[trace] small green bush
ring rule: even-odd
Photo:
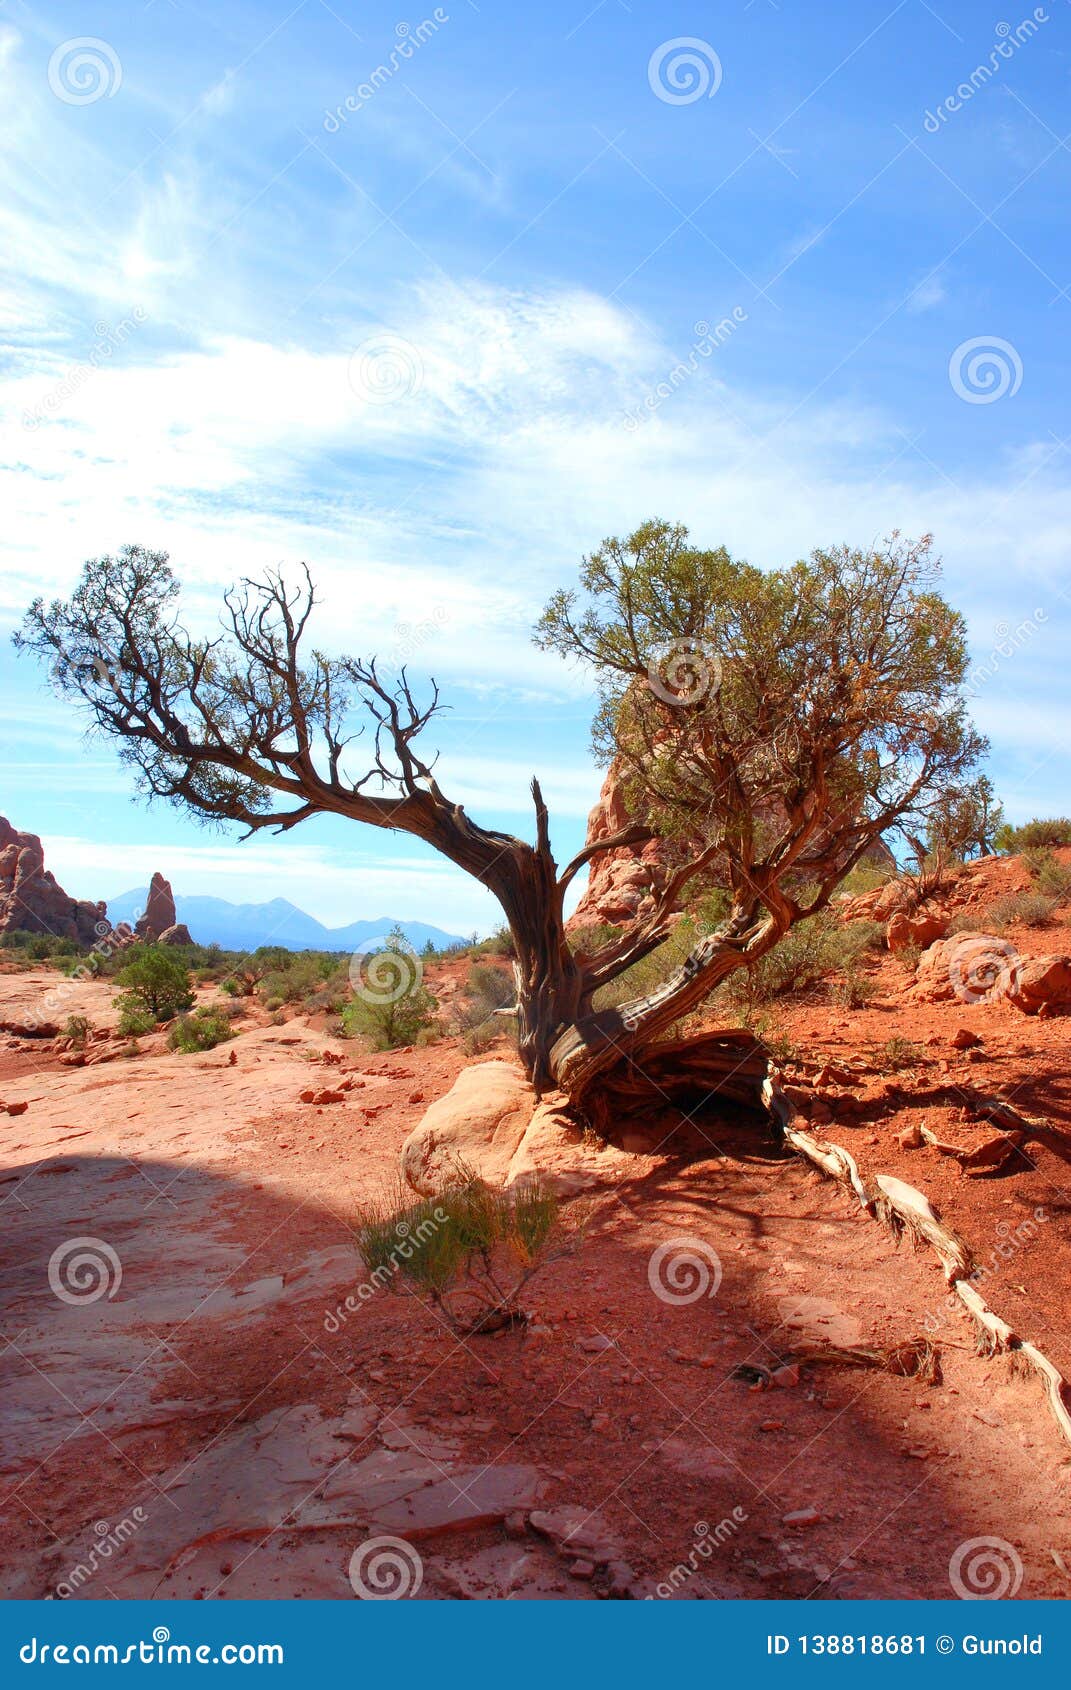
[[[455,1182],[440,1194],[414,1203],[402,1189],[361,1209],[354,1228],[355,1242],[376,1288],[407,1288],[430,1299],[456,1333],[469,1336],[524,1324],[526,1317],[516,1301],[527,1281],[551,1258],[550,1247],[558,1240],[557,1256],[578,1242],[579,1233],[565,1239],[558,1202],[551,1190],[536,1181],[510,1193],[490,1189],[459,1161]]]
[[[118,1033],[128,1036],[133,1040],[140,1036],[153,1031],[157,1023],[155,1017],[132,998],[127,1001],[115,1000],[120,1006],[120,1014],[118,1022]]]
[[[920,1059],[922,1052],[916,1044],[900,1036],[894,1036],[888,1040],[872,1054],[873,1066],[881,1073],[896,1072],[916,1064]]]
[[[193,1014],[180,1016],[170,1028],[167,1043],[170,1050],[191,1053],[206,1051],[233,1037],[234,1031],[229,1019],[222,1011],[209,1008],[198,1008]]]
[[[1071,892],[1071,868],[1061,864],[1048,848],[1026,850],[1023,856],[1038,892],[1062,902]]]
[[[175,948],[156,945],[141,945],[116,976],[117,982],[125,990],[114,1000],[121,1009],[140,1010],[150,1015],[153,1023],[168,1021],[191,1007],[194,1001],[187,964]]]
[[[1019,826],[1003,825],[995,838],[996,849],[1005,854],[1014,854],[1032,848],[1071,845],[1071,818],[1035,819]]]
[[[389,936],[382,952],[368,961],[354,995],[341,1012],[341,1030],[344,1037],[363,1037],[374,1050],[381,1051],[428,1041],[437,1031],[437,1001],[423,985],[419,962],[400,929],[395,928]]]
[[[64,1036],[73,1044],[76,1049],[83,1050],[88,1042],[92,1029],[92,1024],[86,1016],[72,1013],[67,1019],[64,1029]]]

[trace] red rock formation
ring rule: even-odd
[[[170,884],[158,870],[152,877],[144,911],[134,927],[139,938],[157,941],[169,929],[176,925],[177,915],[174,899]]]
[[[0,934],[19,931],[70,939],[88,947],[111,931],[104,903],[73,899],[58,885],[53,874],[45,869],[43,847],[39,836],[17,830],[4,818],[0,816]]]
[[[660,885],[668,865],[668,848],[664,841],[656,839],[637,847],[623,847],[601,853],[591,862],[588,885],[568,925],[572,929],[599,923],[625,924],[643,910],[644,902]],[[621,830],[631,819],[623,798],[616,769],[611,768],[604,779],[599,799],[589,814],[585,843],[590,845]],[[865,860],[895,871],[895,860],[886,845],[878,843],[867,855]]]

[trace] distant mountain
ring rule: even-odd
[[[387,917],[355,922],[341,928],[329,928],[281,897],[262,904],[234,904],[216,897],[175,895],[177,920],[187,926],[195,942],[202,944],[218,943],[225,949],[243,951],[270,944],[297,950],[310,949],[345,952],[375,951],[395,925],[401,928],[410,944],[419,952],[430,939],[437,949],[464,942],[466,938],[424,923]],[[107,901],[107,912],[112,923],[133,922],[144,909],[148,888],[138,888]]]

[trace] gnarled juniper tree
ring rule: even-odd
[[[32,604],[16,643],[48,661],[55,689],[85,706],[91,727],[114,740],[142,789],[210,821],[285,831],[325,811],[420,838],[495,893],[515,943],[520,1057],[538,1088],[560,1085],[590,1114],[607,1094],[625,1100],[648,1084],[667,1094],[688,1085],[714,1090],[733,1058],[710,1042],[665,1048],[665,1033],[733,971],[763,957],[796,922],[824,907],[842,876],[887,832],[966,778],[986,745],[967,720],[962,692],[967,660],[963,619],[938,595],[929,539],[861,551],[842,546],[766,573],[717,551],[696,550],[683,527],[648,521],[625,541],[609,540],[582,563],[578,589],[555,594],[537,626],[537,644],[590,667],[600,694],[594,744],[621,771],[634,823],[582,850],[559,872],[551,851],[549,816],[534,779],[535,842],[480,826],[440,787],[422,738],[441,706],[434,681],[419,697],[406,671],[383,675],[374,657],[332,656],[306,643],[315,594],[307,568],[297,585],[274,573],[227,595],[223,633],[213,640],[188,633],[178,613],[179,586],[165,555],[136,547],[88,563],[69,600]],[[657,838],[664,840],[669,869],[622,933],[590,954],[575,953],[566,936],[562,902],[572,881],[598,852]],[[663,943],[687,893],[706,875],[729,888],[730,914],[649,997],[594,1014],[594,993]]]

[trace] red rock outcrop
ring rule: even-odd
[[[4,818],[0,816],[0,934],[19,931],[70,939],[88,946],[110,932],[105,903],[73,899],[58,884],[53,874],[45,868],[42,842],[38,836],[17,830]]]
[[[656,839],[639,846],[614,849],[599,854],[590,864],[588,885],[568,925],[572,929],[599,923],[626,924],[642,911],[645,901],[659,889],[669,868],[669,849],[664,841]],[[589,846],[618,832],[633,819],[626,806],[617,772],[612,766],[605,777],[598,801],[589,814],[585,843]],[[895,858],[881,841],[867,854],[865,861],[895,871]]]
[[[171,885],[158,870],[152,876],[144,912],[136,923],[135,931],[140,938],[158,940],[166,931],[176,925],[177,913]]]

